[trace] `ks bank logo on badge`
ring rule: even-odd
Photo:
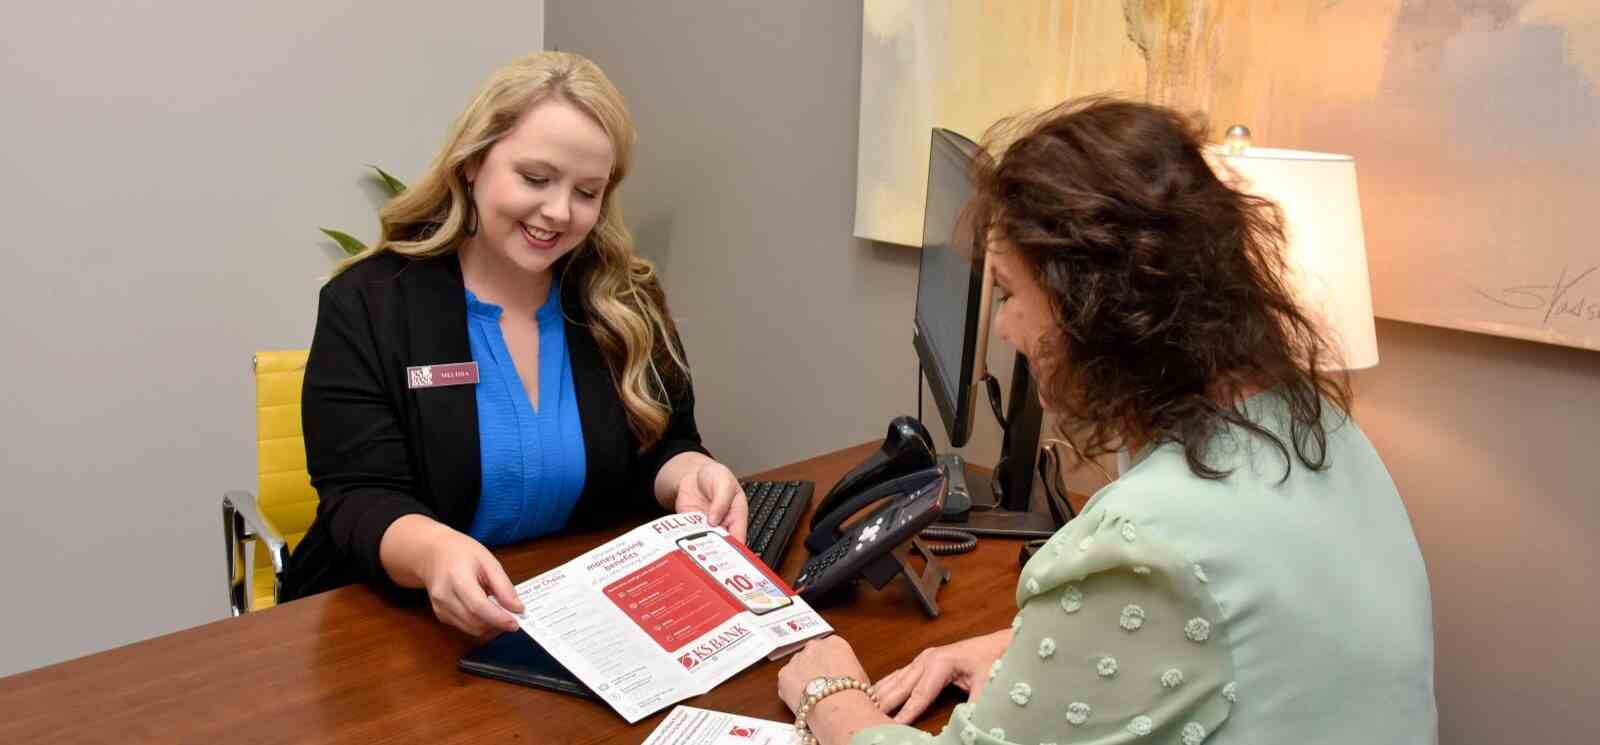
[[[411,389],[416,389],[473,384],[478,382],[478,370],[475,362],[458,363],[407,367],[407,386]]]

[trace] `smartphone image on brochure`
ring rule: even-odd
[[[676,543],[692,560],[716,582],[731,593],[748,611],[760,615],[791,605],[793,600],[761,571],[723,535],[709,530],[679,538]]]

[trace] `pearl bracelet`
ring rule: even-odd
[[[877,702],[876,690],[852,677],[843,676],[830,679],[820,692],[808,695],[797,711],[795,727],[798,738],[798,745],[819,745],[818,741],[810,729],[806,719],[820,701],[833,694],[848,690],[859,690],[866,694],[873,703]]]

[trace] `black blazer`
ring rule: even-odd
[[[408,389],[406,367],[470,361],[464,286],[456,255],[417,260],[386,252],[358,264],[324,285],[305,374],[302,407],[308,471],[319,498],[316,518],[290,558],[282,596],[290,600],[359,581],[404,596],[382,568],[378,550],[382,535],[393,521],[406,514],[423,514],[464,532],[475,515],[481,489],[481,459],[474,385]],[[654,477],[666,460],[686,451],[705,452],[694,418],[692,390],[686,378],[669,393],[673,412],[664,438],[644,453],[629,427],[608,367],[594,339],[574,282],[562,286],[566,333],[587,458],[586,481],[565,530],[578,531],[628,519],[639,521],[662,512],[653,492]]]

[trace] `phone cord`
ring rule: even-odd
[[[925,540],[929,552],[937,556],[946,556],[962,554],[973,551],[977,544],[977,537],[973,534],[962,530],[945,527],[928,527],[919,532],[919,536]]]

